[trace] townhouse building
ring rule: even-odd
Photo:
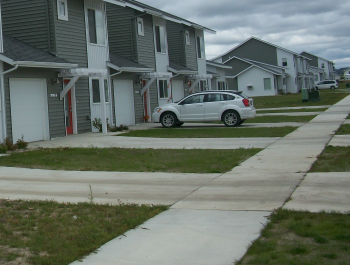
[[[336,74],[334,68],[334,62],[331,61],[320,57],[315,55],[308,52],[303,52],[300,54],[310,59],[309,64],[309,70],[314,76],[314,81],[316,82],[326,80],[334,80]]]
[[[265,90],[276,89],[278,93],[297,93],[304,87],[309,88],[313,85],[312,81],[313,75],[309,74],[308,65],[310,59],[297,53],[255,37],[251,37],[234,48],[223,54],[212,59],[211,61],[233,66],[233,72],[229,73],[232,79],[229,83],[229,89],[235,89],[245,87],[249,90],[257,90],[256,95],[263,95]],[[239,84],[239,79],[237,75],[244,72],[247,77],[242,80],[250,79],[254,84],[243,83]],[[255,73],[259,67],[255,66],[266,67],[274,72],[270,73],[262,69],[265,73],[259,72],[259,74]],[[247,69],[253,69],[252,74],[248,76]],[[251,64],[254,64],[253,68]]]
[[[204,47],[203,31],[213,31],[196,24],[135,1],[103,0],[2,0],[1,5],[0,72],[1,80],[0,93],[1,97],[0,114],[0,140],[9,137],[15,141],[23,136],[25,141],[47,140],[72,134],[96,131],[92,124],[95,119],[101,119],[103,133],[107,133],[107,123],[130,125],[150,120],[152,110],[157,106],[171,100],[171,80],[174,75],[173,69],[177,70],[176,77],[183,75],[185,80],[198,79],[199,60],[197,60],[197,70],[188,68],[180,63],[180,67],[170,61],[167,34],[167,22],[170,21],[187,27],[192,33],[192,38],[199,38]]]

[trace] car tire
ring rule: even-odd
[[[316,86],[315,89],[316,91],[320,89]]]
[[[185,122],[182,122],[178,121],[176,125],[177,127],[181,127],[184,123]]]
[[[333,90],[335,89],[335,86],[331,86],[330,89]]]
[[[177,118],[175,114],[171,112],[165,112],[161,117],[160,121],[163,127],[168,128],[172,128],[176,126],[177,124]]]
[[[222,119],[225,125],[225,126],[230,127],[235,127],[241,124],[241,120],[240,116],[237,112],[233,110],[228,110],[230,111],[226,111],[223,115],[223,117]]]
[[[239,124],[240,125],[242,125],[245,121],[246,120],[241,120]]]

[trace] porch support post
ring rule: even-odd
[[[107,134],[107,125],[106,116],[105,95],[104,80],[103,76],[100,76],[99,79],[100,96],[101,114],[102,132],[103,134]]]
[[[189,91],[190,95],[194,89],[197,84],[198,86],[198,84],[200,81],[200,79],[196,79],[193,83],[191,87],[190,86]]]

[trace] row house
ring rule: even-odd
[[[170,102],[201,88],[200,84],[212,78],[206,71],[204,44],[204,31],[215,33],[214,31],[194,23],[135,1],[103,0],[3,0],[1,4],[0,59],[0,140],[9,137],[15,141],[23,136],[26,141],[48,140],[72,134],[91,132],[95,130],[91,123],[96,119],[101,119],[103,132],[107,133],[107,122],[116,125],[132,125],[150,120],[152,110],[157,106]]]
[[[314,81],[317,82],[325,80],[335,80],[335,76],[336,74],[334,68],[334,62],[331,61],[312,54],[308,52],[303,52],[300,54],[310,59],[309,64],[309,70],[314,76]]]
[[[232,66],[233,70],[228,74],[231,78],[229,85],[230,90],[244,87],[251,91],[255,90],[254,95],[265,95],[264,90],[268,87],[275,88],[278,94],[285,93],[297,93],[304,87],[311,88],[313,75],[309,74],[308,66],[309,58],[289,50],[265,41],[255,37],[251,37],[231,50],[211,60],[211,61]],[[237,69],[243,71],[251,66],[254,70],[252,76],[241,79],[250,81],[247,83],[238,83],[239,79],[237,75]],[[271,68],[273,69],[273,77],[269,72],[262,69],[265,73],[259,72],[256,76],[257,66]],[[245,75],[249,74],[245,71]],[[255,64],[252,66],[251,63]]]

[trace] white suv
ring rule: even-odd
[[[177,102],[164,105],[155,109],[152,115],[152,120],[157,123],[160,122],[164,127],[169,128],[181,125],[186,122],[201,122],[222,121],[226,126],[231,127],[237,126],[243,123],[247,119],[254,118],[256,115],[256,110],[253,105],[253,100],[244,95],[243,93],[235,91],[205,91],[193,94],[192,94]]]
[[[330,89],[334,90],[334,89],[338,88],[338,85],[336,81],[334,80],[325,80],[323,81],[322,81],[316,84],[315,87],[316,90],[321,89]]]

